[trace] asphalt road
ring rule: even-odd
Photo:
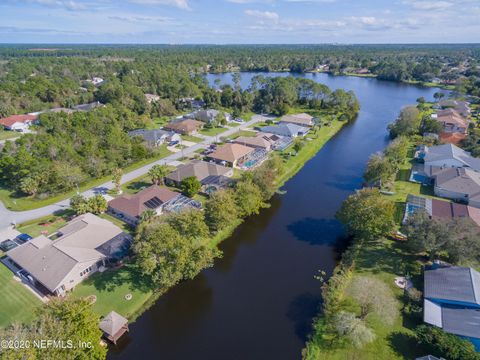
[[[229,128],[228,130],[217,136],[208,137],[202,135],[203,141],[176,153],[174,153],[164,158],[137,169],[125,174],[122,178],[121,183],[124,184],[147,173],[154,165],[162,165],[171,163],[185,156],[192,154],[197,150],[217,141],[219,137],[224,137],[229,136],[240,130],[251,127],[254,123],[265,121],[268,117],[261,115],[254,115],[250,121],[243,123],[236,127]],[[48,206],[26,211],[12,211],[6,208],[2,202],[0,202],[0,229],[8,227],[12,224],[18,224],[23,222],[32,220],[52,214],[55,212],[69,207],[70,199],[66,199]],[[114,188],[112,181],[110,181],[90,189],[82,193],[83,196],[90,197],[100,193],[105,193],[109,190]]]

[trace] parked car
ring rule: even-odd
[[[27,242],[31,240],[33,238],[29,235],[24,233],[19,235],[15,238],[16,242],[17,242],[22,244]]]
[[[172,140],[169,144],[169,146],[174,146],[178,144],[180,142],[177,140],[173,141]]]
[[[18,244],[9,239],[6,240],[0,243],[0,250],[3,250],[1,251],[6,252],[18,246]]]

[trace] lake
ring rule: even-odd
[[[311,159],[296,176],[287,182],[282,189],[287,193],[273,197],[271,207],[248,219],[221,246],[224,256],[216,261],[214,267],[204,271],[192,281],[185,282],[172,289],[130,326],[130,333],[117,348],[109,351],[108,359],[203,359],[208,360],[299,359],[314,316],[317,314],[320,298],[320,283],[313,278],[319,269],[330,274],[338,260],[336,249],[343,230],[334,217],[344,199],[361,186],[363,170],[370,155],[383,149],[388,143],[386,125],[396,118],[402,107],[413,103],[422,96],[431,101],[437,89],[419,87],[367,78],[330,76],[326,74],[305,74],[296,76],[304,76],[325,84],[333,89],[340,88],[354,91],[362,104],[357,120],[346,126]],[[223,83],[231,83],[231,74],[212,74],[207,77],[212,86],[217,78]],[[257,73],[242,73],[241,84],[246,88]],[[286,72],[268,76],[288,76]]]

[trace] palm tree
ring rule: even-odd
[[[123,170],[119,168],[117,168],[113,170],[112,176],[112,180],[115,186],[117,193],[120,193],[121,191],[121,187],[120,187],[123,174]]]
[[[167,176],[170,171],[168,166],[164,165],[155,165],[149,170],[148,175],[149,175],[151,179],[153,184],[158,185],[163,185],[164,183],[164,177]]]
[[[153,209],[146,209],[140,216],[140,222],[148,222],[152,220],[157,214]]]

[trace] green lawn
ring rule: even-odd
[[[43,199],[22,196],[13,191],[0,186],[0,199],[7,208],[14,211],[21,211],[34,209],[49,205],[70,197],[76,194],[76,189],[69,192],[60,194]],[[145,159],[141,161],[124,168],[124,173],[137,169],[163,158],[173,153],[166,148],[166,145],[163,145],[158,148],[158,152],[156,156],[151,158]],[[105,177],[92,180],[80,186],[80,191],[84,191],[96,186],[100,185],[111,180],[111,176],[107,176]]]
[[[11,131],[0,130],[0,140],[3,140],[17,138],[21,136],[21,134],[17,132]]]
[[[183,135],[181,136],[182,140],[197,143],[199,143],[203,141],[203,139],[201,138],[190,135]]]
[[[36,237],[42,234],[48,236],[58,231],[61,227],[65,226],[68,220],[74,215],[73,212],[67,210],[60,214],[55,215],[51,215],[30,221],[23,223],[18,225],[17,230],[23,233],[26,233],[33,237]]]
[[[158,117],[153,119],[151,123],[146,128],[149,130],[159,129],[161,127],[167,124],[171,119],[171,117],[164,116],[162,117]]]
[[[411,276],[415,287],[421,288],[421,268],[422,264],[417,257],[410,255],[404,250],[405,244],[383,239],[374,243],[363,245],[356,258],[354,275],[359,275],[372,277],[382,281],[390,287],[398,302],[397,317],[393,325],[388,326],[379,319],[374,317],[367,319],[367,325],[374,330],[376,337],[374,341],[361,348],[356,348],[352,346],[336,349],[331,349],[316,342],[317,338],[312,338],[316,345],[311,346],[309,355],[305,360],[343,360],[347,359],[364,360],[374,359],[379,360],[410,360],[426,354],[415,342],[412,329],[421,322],[420,316],[416,318],[410,315],[406,315],[402,312],[403,302],[403,291],[394,284],[395,276],[402,276],[407,273]]]
[[[153,293],[153,288],[151,284],[145,283],[144,279],[140,274],[135,266],[131,264],[127,264],[116,270],[109,270],[102,273],[96,273],[76,287],[70,296],[79,297],[87,297],[91,295],[96,295],[97,299],[93,307],[98,314],[104,315],[113,310],[128,318],[135,317]],[[126,300],[124,296],[128,294],[132,295],[132,300]]]
[[[241,125],[241,123],[233,121],[231,122],[230,122],[225,126],[232,127],[237,127]]]
[[[200,134],[207,136],[215,136],[220,134],[228,130],[228,128],[218,127],[215,127],[211,128],[204,128],[199,131]]]
[[[0,327],[5,327],[15,322],[29,323],[34,317],[35,308],[41,305],[41,301],[20,283],[14,280],[12,272],[7,267],[0,263],[0,287],[2,290],[0,312]]]

